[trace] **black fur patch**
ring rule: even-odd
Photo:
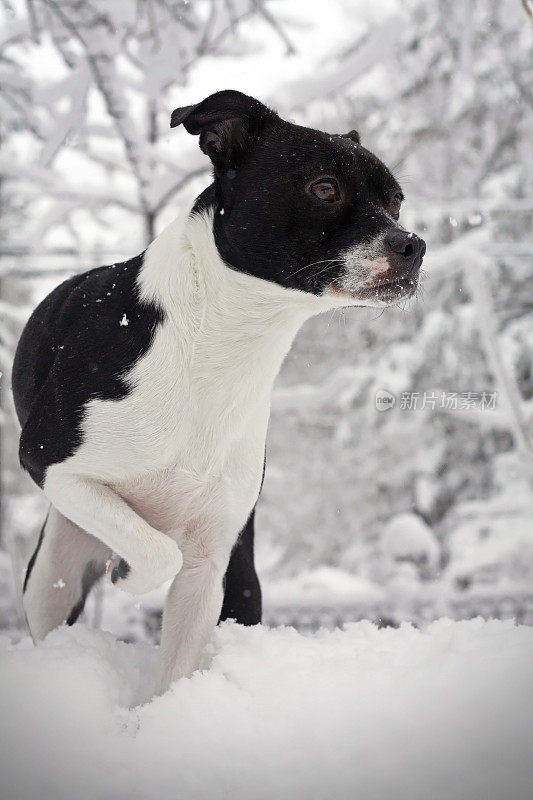
[[[236,269],[287,287],[318,294],[340,278],[344,269],[340,255],[349,247],[368,241],[395,226],[386,210],[393,195],[401,189],[388,169],[373,153],[346,138],[291,124],[274,115],[268,118],[250,149],[247,158],[243,158],[237,169],[215,175],[217,205],[214,220],[214,232],[217,248],[226,264]],[[341,201],[326,204],[314,197],[307,187],[323,177],[333,179],[338,183]]]
[[[40,549],[44,538],[44,533],[46,524],[48,520],[48,513],[41,529],[36,547],[28,563],[25,576],[23,587],[23,594],[26,590],[26,588],[32,571]]]
[[[254,510],[251,514],[232,552],[224,582],[224,599],[219,621],[234,619],[240,624],[247,625],[261,624],[262,614],[262,601],[261,588],[254,564]]]
[[[81,586],[82,593],[80,599],[72,609],[66,621],[69,626],[73,625],[76,622],[84,608],[87,597],[92,587],[103,574],[105,570],[105,566],[100,565],[93,561],[89,561],[86,566],[82,577]]]
[[[121,400],[131,391],[123,376],[149,348],[158,325],[163,319],[163,311],[153,304],[140,301],[136,281],[143,262],[143,254],[126,262],[95,269],[67,280],[44,299],[31,316],[21,336],[14,360],[12,381],[15,404],[22,427],[20,446],[20,462],[38,485],[42,487],[47,467],[70,457],[82,442],[81,424],[85,405],[92,399]]]

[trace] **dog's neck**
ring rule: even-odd
[[[254,388],[259,389],[258,383],[269,389],[298,330],[306,319],[330,306],[324,298],[284,287],[229,268],[220,257],[213,237],[213,211],[209,209],[179,218],[169,225],[148,248],[139,280],[141,298],[158,304],[175,326],[179,349],[184,347],[199,370],[216,374],[224,369],[225,379],[232,376],[241,384],[244,376],[253,377]]]

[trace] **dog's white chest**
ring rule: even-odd
[[[180,351],[174,325],[163,323],[148,353],[137,363],[129,377],[132,391],[121,401],[91,401],[84,422],[84,443],[74,458],[79,469],[104,476],[144,519],[158,529],[170,533],[198,525],[237,528],[243,525],[258,495],[262,474],[266,433],[269,413],[269,385],[264,386],[264,371],[243,370],[236,359],[216,348],[218,343],[209,337],[197,344],[193,357]],[[211,358],[213,365],[203,366]],[[216,369],[221,361],[225,368]]]
[[[213,238],[210,219],[192,218],[187,221],[188,236],[183,235],[183,224],[172,225],[149,247],[139,279],[140,298],[157,303],[164,311],[164,320],[159,324],[149,348],[125,377],[130,392],[121,400],[91,400],[85,408],[82,444],[64,468],[109,484],[154,527],[168,532],[202,525],[231,529],[235,536],[242,527],[257,498],[262,477],[271,388],[282,361],[302,321],[318,310],[318,299],[229,269],[220,261]],[[193,252],[188,243],[193,237],[196,246]]]
[[[220,386],[200,396],[193,392],[176,390],[151,401],[149,419],[145,422],[143,447],[139,448],[139,437],[130,446],[137,452],[126,457],[125,463],[135,465],[134,472],[122,469],[118,458],[115,467],[114,484],[118,492],[154,527],[169,533],[179,530],[213,526],[235,530],[242,527],[258,496],[263,468],[265,443],[269,412],[268,398],[256,403],[253,409],[240,407],[239,402],[232,404],[232,391],[224,392]],[[117,436],[115,453],[124,447],[122,438]]]

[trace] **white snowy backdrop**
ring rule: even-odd
[[[21,326],[37,300],[72,272],[135,255],[209,180],[208,164],[192,136],[168,129],[170,111],[225,87],[254,94],[293,120],[338,133],[357,127],[364,143],[392,166],[407,196],[402,222],[428,240],[423,294],[404,308],[376,311],[352,310],[312,320],[302,330],[276,384],[268,443],[267,474],[257,516],[257,545],[267,621],[295,623],[303,629],[363,618],[392,624],[408,619],[418,624],[437,617],[500,616],[533,623],[533,239],[533,20],[531,3],[518,0],[409,0],[302,2],[295,0],[154,0],[124,2],[63,0],[0,0],[0,359],[1,425],[0,628],[23,629],[20,594],[24,568],[44,515],[43,499],[17,466],[17,430],[9,389],[10,362]],[[88,606],[88,620],[131,639],[154,637],[162,594],[136,601],[102,588]],[[395,395],[395,407],[380,411],[375,400],[385,391]]]
[[[532,464],[533,378],[533,0],[86,0],[0,0],[0,676],[0,796],[20,800],[176,800],[353,800],[502,800],[529,800],[533,795],[533,477]],[[257,516],[258,555],[268,627],[219,626],[203,656],[202,669],[151,701],[162,591],[136,599],[103,585],[92,595],[83,624],[58,629],[34,648],[25,629],[20,599],[24,570],[45,513],[45,501],[17,465],[17,431],[9,386],[11,360],[21,327],[34,305],[57,283],[75,271],[135,255],[207,183],[210,173],[193,137],[169,129],[170,110],[231,86],[257,96],[289,118],[337,133],[358,128],[365,143],[393,167],[407,195],[402,221],[428,240],[423,293],[404,308],[338,313],[310,321],[301,332],[276,384],[268,443],[267,472]],[[464,619],[478,615],[508,620]]]

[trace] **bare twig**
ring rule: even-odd
[[[143,213],[147,214],[150,210],[145,194],[147,186],[147,177],[145,173],[145,167],[135,139],[131,132],[136,128],[115,92],[112,79],[114,66],[112,60],[103,52],[93,53],[87,41],[78,28],[66,14],[56,0],[45,0],[47,4],[54,12],[63,24],[84,48],[87,61],[95,82],[103,98],[107,110],[124,145],[127,158],[130,164],[133,174],[137,181],[139,193],[139,200]],[[105,23],[101,16],[95,15],[90,21],[92,27],[97,27]]]
[[[269,24],[282,40],[285,45],[287,55],[293,55],[296,53],[296,49],[294,45],[279,22],[270,12],[265,6],[262,0],[254,0],[254,4],[260,16]]]
[[[162,196],[158,201],[154,208],[154,212],[157,213],[163,209],[173,195],[180,191],[195,178],[201,175],[207,174],[209,171],[209,167],[203,167],[196,170],[192,171],[182,178],[162,195]]]
[[[28,16],[30,35],[31,38],[34,43],[39,43],[39,28],[35,9],[34,5],[33,0],[26,0],[26,4]]]
[[[201,37],[196,49],[197,54],[201,55],[205,54],[210,43],[210,35],[215,22],[217,9],[216,6],[216,0],[211,0],[210,5],[209,14]]]
[[[151,0],[145,0],[145,2],[147,13],[147,18],[149,22],[153,43],[152,48],[154,52],[160,48],[161,44],[156,13],[155,8]]]

